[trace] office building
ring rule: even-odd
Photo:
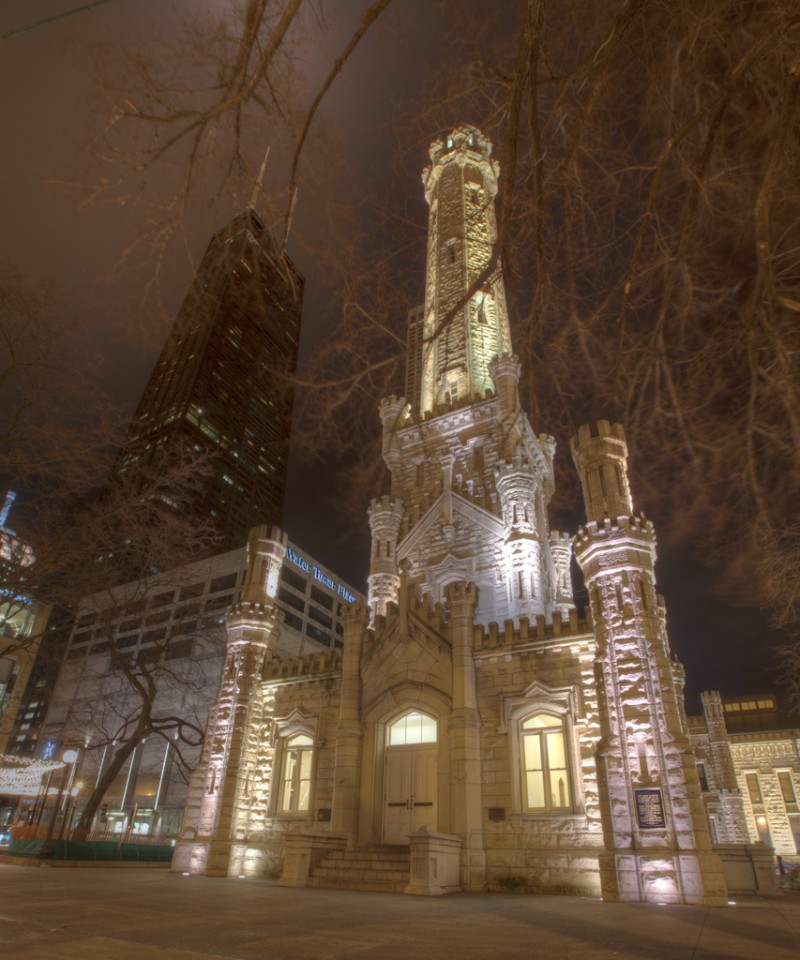
[[[146,488],[148,471],[158,470],[163,462],[189,461],[200,455],[210,456],[210,470],[200,470],[191,512],[221,535],[216,550],[231,549],[245,542],[249,529],[258,523],[281,524],[286,482],[287,461],[303,296],[303,279],[286,256],[281,254],[254,210],[250,207],[211,239],[139,404],[117,464],[116,480],[133,479],[134,485]]]

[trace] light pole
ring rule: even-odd
[[[62,756],[65,765],[63,769],[55,804],[48,826],[47,834],[39,849],[38,856],[42,858],[51,858],[53,854],[53,837],[64,791],[69,776],[70,781],[74,776],[78,755],[78,750],[66,750]]]
[[[83,781],[76,781],[70,790],[68,790],[64,814],[61,823],[58,839],[60,840],[63,838],[69,840],[72,834],[72,826],[71,821],[74,816],[77,806],[77,799],[80,792],[83,787]],[[74,775],[74,766],[73,768],[73,777]]]

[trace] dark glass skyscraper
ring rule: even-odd
[[[145,390],[130,427],[128,441],[118,462],[117,477],[139,471],[144,475],[165,458],[211,453],[211,469],[194,498],[198,519],[211,522],[222,537],[216,548],[222,550],[243,544],[249,528],[258,523],[282,523],[293,396],[293,379],[297,362],[304,281],[290,261],[279,253],[258,215],[250,207],[211,240]]]

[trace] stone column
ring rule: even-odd
[[[462,839],[462,887],[466,890],[483,890],[485,883],[485,856],[482,821],[482,771],[480,745],[480,719],[477,703],[476,679],[473,652],[473,638],[479,591],[475,585],[461,582],[448,585],[445,591],[448,610],[453,669],[453,703],[449,726],[451,813],[450,831]]]
[[[347,836],[348,847],[356,846],[358,842],[362,746],[364,733],[361,712],[361,659],[364,640],[366,634],[369,611],[363,604],[351,604],[343,609],[344,639],[339,723],[337,727],[334,778],[334,789],[331,820],[331,832]]]
[[[261,707],[261,687],[265,661],[273,656],[277,647],[282,615],[268,591],[276,589],[278,572],[284,556],[287,538],[275,527],[268,538],[266,526],[252,530],[248,546],[248,567],[241,601],[230,607],[227,616],[227,653],[218,696],[210,712],[200,762],[192,777],[180,840],[176,846],[173,869],[212,875],[226,875],[231,871],[234,846],[242,847],[248,820],[242,809],[242,790],[252,777],[255,751],[254,739],[260,735],[260,726],[253,722]]]

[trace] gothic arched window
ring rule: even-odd
[[[304,813],[310,810],[311,792],[311,777],[314,745],[311,737],[303,733],[299,733],[287,738],[284,742],[279,807],[279,813]]]
[[[538,712],[519,722],[520,752],[522,764],[522,799],[524,812],[535,813],[554,813],[573,810],[572,790],[570,781],[568,748],[564,720],[560,716],[543,712]]]
[[[435,743],[437,739],[437,723],[434,718],[418,711],[412,711],[405,714],[392,723],[389,728],[387,741],[389,746],[395,746],[416,744]]]

